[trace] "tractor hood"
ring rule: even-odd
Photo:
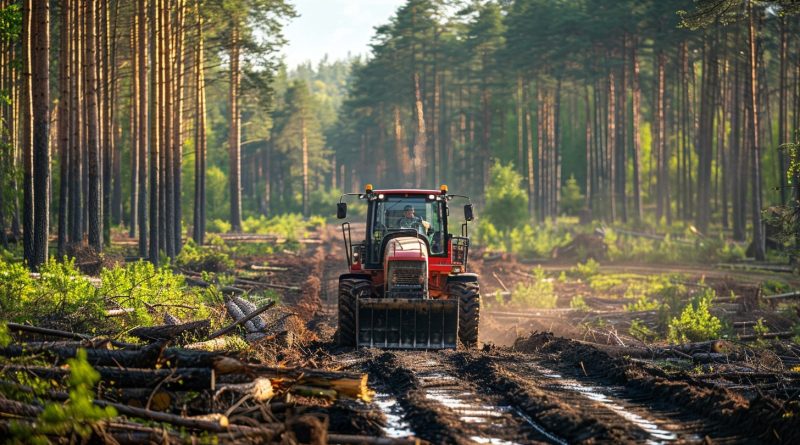
[[[385,287],[386,296],[392,298],[428,298],[428,257],[426,243],[414,237],[398,237],[388,241],[384,253],[384,269],[387,273]]]

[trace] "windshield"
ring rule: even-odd
[[[429,201],[423,196],[404,197],[400,196],[387,196],[384,200],[375,202],[372,218],[372,243],[375,259],[379,251],[382,239],[388,234],[410,229],[415,230],[429,241],[431,248],[431,255],[444,254],[444,239],[445,235],[443,225],[444,201]]]

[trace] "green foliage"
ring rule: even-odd
[[[644,323],[638,319],[634,319],[631,323],[629,330],[629,334],[633,337],[641,341],[646,343],[650,341],[654,340],[658,338],[658,333],[651,329]]]
[[[102,408],[93,404],[94,394],[93,387],[100,379],[99,373],[91,367],[87,360],[87,355],[85,349],[79,349],[75,358],[68,360],[70,374],[68,379],[69,397],[68,401],[64,404],[53,402],[47,404],[32,427],[25,424],[15,423],[11,426],[12,443],[49,443],[45,435],[67,436],[73,433],[86,440],[92,433],[92,425],[100,421],[114,417],[118,414],[113,407],[106,407]]]
[[[301,214],[295,213],[283,214],[268,218],[264,216],[254,217],[249,217],[242,222],[242,228],[245,233],[251,233],[267,235],[273,235],[291,241],[295,241],[308,235],[310,231],[320,228],[325,222],[324,218],[320,217],[312,217],[306,220]]]
[[[478,245],[483,247],[488,250],[495,251],[505,251],[505,246],[499,231],[497,229],[491,222],[485,219],[479,219],[472,230],[472,240]]]
[[[206,244],[202,246],[197,246],[192,239],[188,240],[175,260],[177,265],[183,268],[194,271],[224,272],[233,269],[234,263],[229,254],[230,250],[221,238],[212,234],[206,237]]]
[[[529,283],[522,282],[518,283],[512,291],[511,303],[523,307],[531,307],[547,309],[555,307],[557,302],[557,296],[554,292],[554,285],[551,279],[547,278],[544,270],[538,266],[531,271],[534,277]]]
[[[585,207],[585,198],[581,191],[581,189],[574,175],[571,175],[562,189],[560,207],[561,205],[561,213],[569,215],[578,215],[581,210]]]
[[[768,326],[764,324],[764,322],[763,318],[759,318],[753,328],[754,332],[757,336],[762,337],[768,333],[770,331]]]
[[[227,233],[231,231],[232,225],[228,221],[221,219],[212,219],[207,225],[207,231],[211,233]]]
[[[222,203],[230,203],[228,179],[227,175],[217,166],[212,164],[207,168],[206,175],[206,191],[207,213],[206,217],[209,222],[207,225],[207,230],[212,232],[223,233],[230,232],[231,226],[226,221],[230,216],[229,207]],[[227,228],[219,225],[219,222],[225,222]]]
[[[96,288],[74,267],[74,260],[68,260],[60,263],[51,258],[39,268],[39,279],[33,279],[28,271],[20,263],[10,263],[0,259],[0,313],[0,319],[17,321],[40,320],[60,321],[65,320],[78,324],[99,317],[103,312],[104,304]]]
[[[486,207],[483,213],[488,220],[502,233],[510,234],[511,230],[526,222],[528,218],[528,197],[522,185],[522,176],[516,172],[512,164],[504,165],[497,162],[490,168],[490,182],[486,191]]]
[[[119,318],[119,322],[134,325],[149,325],[160,322],[159,316],[167,311],[183,320],[206,318],[210,312],[205,304],[207,297],[203,290],[195,289],[187,289],[183,275],[174,274],[168,267],[157,268],[148,262],[139,261],[108,269],[104,269],[101,273],[102,284],[100,290],[101,294],[115,301],[120,307],[133,308],[134,312],[125,317]]]
[[[11,343],[12,339],[8,328],[6,323],[0,323],[0,347],[6,347]]]
[[[713,289],[706,289],[684,307],[679,317],[675,317],[669,322],[667,338],[670,342],[677,343],[695,342],[709,340],[719,338],[722,330],[722,322],[708,311],[715,296]]]
[[[631,312],[648,311],[659,309],[660,305],[659,301],[654,301],[648,298],[647,294],[643,294],[638,297],[634,303],[626,304],[624,305],[624,309]]]
[[[599,273],[599,264],[594,259],[590,258],[584,263],[578,263],[570,269],[570,275],[574,277],[583,279],[587,280],[593,277]]]
[[[570,301],[570,308],[582,312],[589,312],[590,308],[581,295],[575,295]]]

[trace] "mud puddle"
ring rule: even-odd
[[[409,423],[404,420],[404,411],[396,399],[386,392],[381,391],[376,393],[373,402],[383,413],[386,419],[386,424],[383,428],[386,437],[395,438],[402,438],[414,436],[414,434]]]

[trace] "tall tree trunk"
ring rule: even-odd
[[[173,138],[173,166],[174,220],[173,226],[174,230],[175,254],[180,253],[182,246],[182,203],[181,198],[182,178],[183,120],[183,111],[185,72],[185,19],[186,9],[184,0],[177,0],[177,19],[175,33],[175,63],[174,76],[175,80]]]
[[[607,146],[610,153],[608,159],[610,183],[611,187],[609,191],[610,197],[610,217],[612,222],[616,221],[617,217],[618,195],[618,184],[617,175],[622,174],[618,171],[617,158],[617,154],[620,149],[617,144],[617,120],[618,116],[617,111],[617,95],[615,91],[615,77],[612,69],[608,75],[608,139]]]
[[[99,141],[102,163],[102,190],[103,242],[106,246],[110,245],[111,209],[112,178],[113,156],[110,143],[111,135],[111,128],[109,74],[108,21],[108,1],[101,1],[96,14],[97,20],[96,24],[97,78]]]
[[[103,211],[101,199],[102,193],[102,186],[98,112],[96,66],[97,55],[96,50],[96,15],[97,5],[94,0],[87,0],[86,19],[86,53],[87,61],[86,82],[88,89],[86,93],[87,119],[87,145],[89,182],[88,187],[88,232],[89,244],[98,252],[102,250],[103,216]]]
[[[205,156],[206,152],[205,133],[205,112],[204,47],[204,41],[202,28],[203,24],[197,3],[195,6],[197,38],[195,61],[196,94],[195,113],[195,196],[193,225],[194,229],[194,240],[199,245],[204,244],[205,200]],[[269,184],[269,175],[265,183]],[[269,192],[267,187],[267,197]]]
[[[32,42],[31,26],[32,22],[31,14],[32,0],[23,0],[22,15],[22,83],[20,112],[22,120],[23,190],[23,250],[24,258],[29,266],[34,266],[35,261],[34,240],[34,208],[32,126],[33,117],[32,102],[31,52]]]
[[[658,156],[657,193],[657,222],[660,223],[662,216],[666,213],[670,203],[666,192],[668,180],[668,161],[665,150],[666,143],[665,126],[665,73],[666,57],[663,51],[659,50],[657,54],[656,94],[655,121],[657,135],[654,139]]]
[[[791,142],[789,136],[789,132],[787,123],[788,117],[788,81],[787,77],[788,55],[788,25],[786,16],[780,17],[780,31],[779,54],[780,63],[779,72],[779,111],[778,126],[779,144]],[[778,150],[779,164],[779,171],[780,197],[782,206],[786,204],[787,199],[786,162],[784,150]]]
[[[65,254],[67,235],[68,198],[71,175],[69,159],[70,151],[70,105],[71,101],[70,80],[70,28],[71,0],[63,0],[61,14],[59,78],[58,131],[60,166],[59,207],[58,218],[58,242],[57,255],[60,260]],[[0,220],[0,231],[5,231],[4,221]],[[0,201],[0,217],[2,219],[2,202]]]
[[[631,51],[631,57],[633,73],[632,78],[632,115],[633,157],[632,161],[633,165],[633,191],[634,217],[637,223],[642,221],[641,170],[641,146],[639,129],[640,113],[640,98],[641,94],[639,82],[639,60],[637,56],[637,37],[634,35]],[[587,111],[588,109],[588,95],[587,97]]]
[[[162,145],[163,161],[162,165],[164,198],[163,208],[164,236],[164,247],[169,258],[174,258],[176,254],[175,249],[175,234],[174,203],[175,198],[173,161],[174,147],[173,132],[174,98],[173,89],[174,81],[172,45],[171,6],[171,0],[164,0],[162,4],[162,12],[161,16],[162,26],[161,30],[162,34],[160,41],[163,45],[161,53],[162,61],[161,69],[163,73],[162,84],[162,92],[164,100],[162,107],[164,111],[162,123]]]
[[[83,214],[85,189],[83,187],[84,168],[83,149],[84,124],[83,119],[84,99],[84,92],[82,78],[84,72],[81,68],[83,61],[83,42],[81,22],[82,1],[72,1],[72,9],[71,13],[73,25],[70,32],[72,41],[71,68],[70,126],[72,130],[70,142],[70,159],[71,173],[70,196],[70,231],[69,242],[79,244],[83,242],[83,229],[84,223]]]
[[[427,170],[427,138],[424,109],[419,73],[414,71],[412,80],[414,88],[415,99],[414,104],[414,115],[416,119],[416,128],[413,163],[415,168],[416,186],[421,187],[428,179],[426,174]]]
[[[310,216],[309,209],[309,157],[307,131],[305,119],[302,115],[300,120],[301,128],[301,138],[302,160],[302,179],[303,183],[302,202],[303,216],[307,217]],[[306,113],[306,110],[301,110],[301,115]]]
[[[756,11],[753,4],[753,0],[748,3],[749,13],[749,49],[750,105],[752,110],[750,114],[751,140],[753,144],[751,149],[752,155],[751,177],[753,198],[751,203],[752,209],[753,243],[756,260],[763,261],[765,257],[765,242],[761,217],[761,182],[760,149],[758,111],[758,81],[757,34]]]
[[[130,105],[130,149],[131,171],[130,194],[129,229],[129,237],[133,239],[136,235],[136,230],[138,221],[139,199],[139,107],[139,97],[140,93],[139,74],[139,59],[140,55],[138,45],[139,1],[133,6],[134,9],[131,15],[130,44],[131,52]]]
[[[159,264],[160,227],[161,223],[159,216],[160,190],[160,172],[159,153],[160,149],[159,132],[159,113],[158,74],[160,61],[156,43],[159,31],[159,22],[158,17],[159,9],[158,0],[150,0],[150,28],[151,34],[149,38],[150,71],[149,130],[150,162],[150,227],[149,259],[155,265]]]
[[[137,96],[132,99],[138,101],[138,135],[137,139],[139,152],[138,157],[138,215],[139,253],[140,257],[146,257],[148,252],[147,225],[147,191],[148,169],[148,128],[150,115],[148,111],[148,99],[152,86],[148,89],[147,80],[148,52],[147,47],[147,0],[138,0],[137,23],[137,43],[138,47],[137,56],[138,67],[137,71],[139,91]]]
[[[32,83],[33,89],[33,154],[34,158],[33,167],[33,173],[35,180],[34,196],[39,198],[34,202],[34,253],[32,265],[36,269],[48,259],[48,251],[50,184],[50,124],[49,51],[50,47],[49,16],[49,2],[38,1],[33,3],[31,33],[33,37],[32,61],[33,75]]]
[[[535,201],[535,190],[534,163],[535,157],[532,132],[531,112],[530,93],[529,95],[530,83],[527,84],[524,91],[525,101],[524,100],[525,115],[526,133],[527,147],[527,177],[529,208],[529,217],[534,217]]]
[[[232,30],[230,58],[230,118],[229,133],[230,193],[231,227],[233,232],[241,232],[241,150],[240,145],[241,141],[240,114],[238,102],[239,98],[240,71],[239,63],[240,53],[239,30],[238,23],[235,23]]]

